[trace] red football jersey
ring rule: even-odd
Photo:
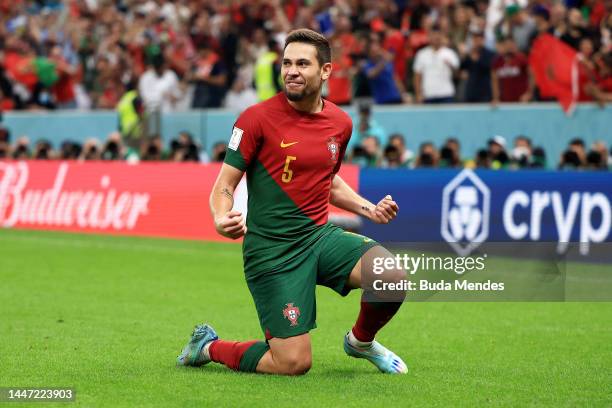
[[[235,123],[224,162],[246,172],[249,195],[247,224],[248,232],[244,242],[245,256],[245,267],[250,248],[256,253],[259,246],[262,250],[281,243],[291,243],[307,241],[319,227],[327,222],[332,175],[339,170],[352,130],[352,121],[347,114],[330,101],[324,100],[322,112],[312,114],[298,111],[291,106],[283,93],[253,106],[243,112]]]

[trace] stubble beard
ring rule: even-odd
[[[305,84],[303,91],[299,92],[292,92],[288,90],[286,84],[284,86],[284,92],[288,100],[295,102],[300,102],[316,94],[318,90]]]
[[[286,86],[285,85],[284,92],[285,94],[288,99],[293,102],[299,102],[305,99],[310,93],[309,91],[308,93],[308,89],[304,89],[300,92],[292,92],[288,91]]]

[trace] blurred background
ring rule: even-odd
[[[279,60],[286,35],[292,28],[307,27],[326,34],[332,44],[334,71],[324,90],[325,97],[345,108],[354,120],[353,138],[345,160],[361,167],[408,168],[430,167],[587,169],[607,170],[611,167],[612,114],[606,103],[612,100],[612,1],[597,0],[533,1],[477,0],[266,0],[250,1],[180,0],[1,1],[0,11],[0,157],[14,159],[49,159],[222,162],[231,127],[238,114],[250,105],[269,98],[281,89]]]

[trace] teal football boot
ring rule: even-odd
[[[369,361],[378,368],[381,372],[391,374],[406,374],[408,370],[406,364],[394,353],[386,348],[376,341],[373,341],[369,347],[357,347],[352,345],[348,340],[348,336],[345,336],[344,341],[344,349],[347,355],[356,358],[362,358]]]
[[[177,365],[190,366],[198,367],[208,363],[212,360],[207,356],[202,356],[201,350],[208,344],[213,341],[218,340],[218,336],[213,328],[206,324],[196,325],[190,339],[190,340],[177,358]]]

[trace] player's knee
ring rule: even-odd
[[[382,301],[389,302],[404,302],[407,293],[405,289],[406,272],[402,269],[397,269],[392,269],[388,270],[382,280],[387,285],[382,291],[376,291],[376,295],[375,297]]]
[[[406,271],[400,268],[395,268],[388,271],[387,275],[385,280],[390,283],[400,283],[406,279]]]
[[[281,370],[282,374],[289,375],[303,375],[307,373],[310,369],[312,365],[312,357],[309,355],[305,355],[303,356],[293,356],[284,360],[281,365]]]

